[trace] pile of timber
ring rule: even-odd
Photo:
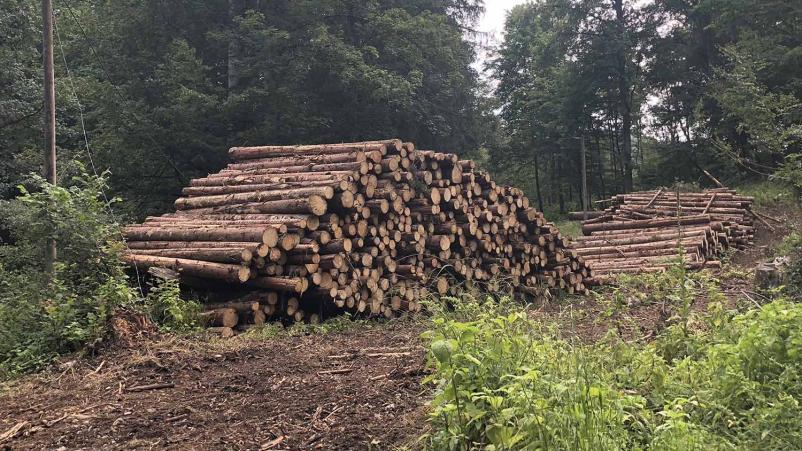
[[[753,198],[739,195],[733,190],[725,188],[712,189],[701,192],[677,192],[662,188],[657,190],[618,195],[602,202],[611,202],[610,206],[601,212],[573,212],[571,217],[588,216],[582,226],[583,236],[576,239],[573,247],[593,271],[595,277],[587,283],[607,283],[617,274],[632,274],[663,271],[681,256],[688,269],[720,268],[719,257],[729,248],[743,249],[754,241],[755,219],[761,220],[752,211]]]
[[[129,250],[124,259],[135,266],[172,269],[183,284],[204,288],[224,284],[229,292],[245,293],[238,301],[216,304],[208,315],[213,325],[227,328],[239,324],[259,324],[272,317],[313,322],[343,310],[391,317],[398,312],[422,310],[420,300],[427,294],[456,294],[462,284],[496,291],[506,289],[519,296],[548,296],[555,290],[584,293],[590,272],[557,228],[532,207],[520,189],[497,185],[485,171],[478,170],[473,161],[460,160],[456,155],[416,149],[413,144],[395,140],[354,143],[294,146],[235,147],[228,151],[233,163],[217,173],[191,181],[175,204],[176,212],[146,219],[145,223],[124,228]]]

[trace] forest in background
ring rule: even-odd
[[[588,170],[589,193],[594,199],[677,181],[711,184],[702,173],[703,168],[732,184],[772,175],[787,162],[784,178],[791,180],[800,160],[786,157],[799,153],[802,138],[802,4],[797,2],[752,0],[660,0],[646,3],[621,0],[544,0],[516,7],[506,21],[506,38],[492,66],[499,84],[497,91],[505,133],[502,145],[494,149],[497,174],[527,188],[533,198],[542,198],[544,207],[580,204],[580,139],[584,137]],[[530,177],[535,166],[539,178]]]
[[[480,37],[472,29],[483,8],[482,0],[299,0],[128,1],[67,0],[56,3],[56,37],[58,146],[61,176],[65,181],[76,172],[73,159],[110,172],[110,189],[125,201],[120,208],[131,219],[166,210],[188,179],[219,169],[226,161],[225,149],[234,145],[307,143],[367,140],[396,136],[433,148],[477,159],[501,180],[524,188],[542,209],[563,211],[580,205],[580,137],[584,137],[591,198],[598,199],[620,192],[679,181],[709,183],[700,170],[705,168],[730,184],[768,176],[783,168],[782,178],[799,181],[802,132],[802,17],[799,3],[776,0],[663,0],[647,2],[620,0],[542,0],[515,7],[507,18],[505,38],[488,62],[491,80],[483,80],[472,67]],[[0,26],[0,198],[19,196],[18,186],[41,169],[40,16],[36,2],[6,0]],[[93,160],[86,151],[84,128]]]

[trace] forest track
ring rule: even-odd
[[[348,330],[301,336],[282,335],[260,339],[203,340],[156,337],[140,339],[130,346],[112,346],[95,357],[62,363],[58,369],[19,381],[0,394],[0,449],[368,449],[391,449],[414,442],[423,433],[429,389],[422,384],[425,352],[419,338],[423,325],[419,322],[397,320]]]

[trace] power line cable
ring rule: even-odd
[[[78,107],[80,123],[87,156],[92,170],[96,178],[100,179],[91,151],[85,124],[83,107],[78,96],[74,81],[67,61],[62,38],[61,38],[56,15],[54,13],[53,21],[54,29],[69,83],[70,89]],[[119,224],[109,199],[101,185],[100,190],[110,216],[115,224]],[[140,281],[140,275],[138,267],[134,262],[134,267],[136,274],[137,285],[141,295],[144,297],[144,291]],[[128,250],[130,250],[123,234],[121,233],[122,241]]]

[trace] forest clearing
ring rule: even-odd
[[[699,0],[411,0],[200,0],[121,2],[77,0],[8,1],[0,7],[0,376],[0,449],[166,449],[619,450],[802,449],[802,15],[797,1]]]
[[[321,326],[294,326],[290,329],[272,328],[225,340],[204,334],[190,339],[162,334],[152,325],[143,328],[137,317],[122,317],[113,319],[114,338],[91,358],[65,359],[44,375],[14,384],[0,398],[0,429],[17,431],[5,444],[13,449],[78,448],[136,449],[140,448],[329,449],[418,449],[425,446],[420,437],[431,431],[426,418],[434,387],[420,382],[432,371],[426,364],[427,342],[420,335],[430,327],[430,319],[407,317],[385,321],[338,319]],[[613,313],[610,304],[593,297],[570,297],[539,305],[532,305],[525,311],[533,319],[556,328],[556,333],[571,342],[593,343],[604,338],[612,328],[627,343],[650,342],[672,323],[673,308],[653,301],[621,306]],[[728,306],[749,304],[755,296],[749,272],[790,229],[782,227],[774,231],[758,228],[755,245],[734,255],[724,268],[730,275],[717,273]],[[695,299],[689,309],[696,315],[707,316],[710,301],[706,295]],[[791,213],[771,210],[787,224],[797,227],[802,223],[802,210]]]

